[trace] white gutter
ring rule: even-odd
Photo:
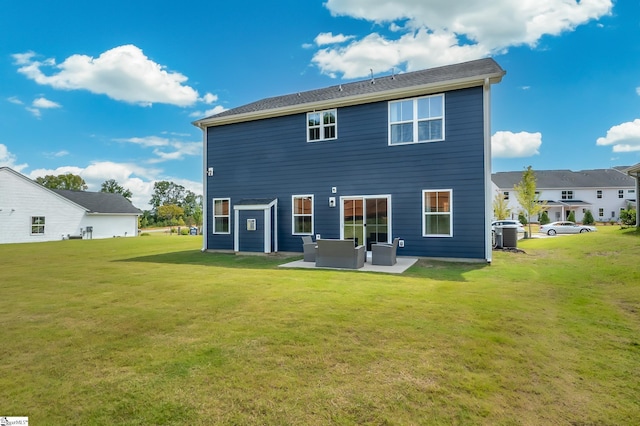
[[[216,126],[275,117],[279,116],[330,108],[335,108],[414,96],[420,94],[426,94],[460,89],[478,86],[484,82],[497,83],[501,81],[503,73],[492,73],[487,75],[470,77],[443,82],[431,83],[415,86],[406,87],[384,91],[330,99],[314,102],[304,103],[283,107],[230,115],[219,117],[215,116],[195,121],[192,124],[203,129],[210,126]]]

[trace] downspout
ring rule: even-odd
[[[207,156],[208,148],[207,127],[200,127],[203,132],[203,201],[202,199],[203,208],[202,217],[203,221],[203,225],[201,234],[203,239],[203,245],[201,251],[204,252],[207,250],[208,226],[208,214],[207,210],[208,202],[208,191],[207,193],[208,185],[208,177]]]
[[[492,216],[491,176],[491,125],[490,102],[490,83],[489,78],[485,78],[483,88],[483,104],[484,126],[484,166],[485,212],[484,217],[485,239],[485,258],[488,263],[492,263],[492,248],[490,220]]]

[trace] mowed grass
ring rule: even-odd
[[[276,267],[286,258],[200,253],[200,237],[159,235],[139,238],[0,245],[0,416],[28,416],[33,424],[99,425],[104,424],[254,424],[295,425],[354,424],[618,425],[640,424],[640,233],[611,226],[589,234],[522,241],[518,245],[526,253],[495,252],[493,265],[441,263],[423,260],[401,276],[345,271],[290,270]]]

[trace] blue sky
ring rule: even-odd
[[[465,0],[318,0],[266,2],[252,1],[127,1],[93,2],[0,0],[0,166],[8,166],[30,177],[70,172],[81,175],[93,191],[109,178],[132,190],[134,205],[146,209],[156,180],[170,180],[201,194],[202,170],[202,133],[191,122],[206,115],[263,98],[328,86],[376,75],[416,70],[491,56],[508,72],[492,92],[493,171],[521,170],[530,164],[535,169],[588,169],[640,163],[640,1],[584,0],[493,1]]]

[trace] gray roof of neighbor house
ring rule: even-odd
[[[69,200],[87,209],[89,213],[108,214],[142,214],[142,211],[137,208],[121,194],[98,192],[93,192],[70,190],[51,189],[52,191]]]
[[[536,182],[536,187],[542,189],[564,189],[587,188],[622,188],[633,187],[635,184],[633,178],[622,172],[627,167],[619,167],[610,169],[600,169],[576,171],[566,170],[535,170]],[[512,188],[521,181],[523,172],[519,171],[517,172],[498,172],[492,174],[492,182],[501,189]]]
[[[337,85],[320,89],[267,98],[228,110],[192,123],[200,127],[238,121],[263,118],[263,115],[269,116],[311,110],[313,106],[335,107],[409,96],[416,90],[435,92],[444,88],[450,90],[477,85],[487,79],[491,83],[498,83],[506,73],[491,57],[478,60],[457,64],[417,71],[371,78],[365,80]]]

